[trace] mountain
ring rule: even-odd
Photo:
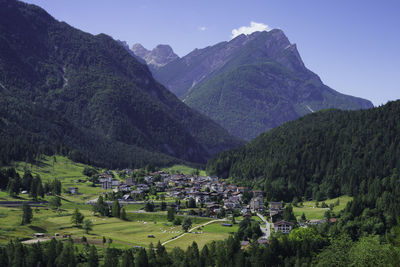
[[[156,69],[160,67],[162,67],[171,62],[179,58],[174,52],[172,48],[168,45],[159,45],[152,50],[150,51],[146,49],[140,44],[139,45],[138,43],[133,45],[131,49],[135,55],[136,55],[144,60],[148,64],[151,69]]]
[[[161,164],[186,161],[201,163],[217,152],[237,146],[243,142],[231,136],[220,126],[200,113],[189,108],[159,83],[154,80],[147,66],[137,60],[118,42],[103,33],[95,36],[76,29],[63,22],[59,22],[39,7],[12,0],[0,0],[0,99],[2,103],[0,116],[1,154],[3,163],[11,160],[31,158],[40,152],[47,153],[63,152],[96,164],[116,167],[131,166],[142,166],[148,163]]]
[[[354,195],[372,193],[376,195],[383,188],[390,188],[389,184],[398,184],[400,165],[400,101],[396,101],[377,108],[355,111],[326,110],[311,114],[285,124],[259,136],[251,142],[237,149],[220,153],[207,162],[207,170],[210,174],[228,177],[263,188],[269,199],[290,201],[295,198],[299,199],[303,197],[321,200],[345,194]],[[367,198],[362,200],[374,204],[376,199]]]
[[[285,122],[319,110],[328,108],[351,109],[361,109],[374,107],[370,101],[342,94],[324,85],[318,76],[306,68],[300,56],[295,44],[291,44],[283,31],[275,29],[271,31],[258,32],[248,35],[241,35],[228,42],[224,42],[202,49],[197,49],[185,56],[177,59],[157,69],[152,69],[155,78],[179,97],[188,105],[214,120],[224,127],[232,134],[240,138],[250,140],[262,133],[280,125]]]

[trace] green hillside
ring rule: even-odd
[[[2,126],[0,132],[2,142],[1,151],[3,161],[30,159],[41,153],[55,153],[70,154],[74,159],[105,166],[142,166],[150,162],[162,165],[186,161],[202,163],[212,154],[238,145],[242,142],[231,136],[219,125],[197,112],[190,109],[161,85],[155,81],[147,67],[136,60],[124,47],[107,35],[101,34],[95,36],[75,29],[65,23],[57,21],[39,7],[15,1],[1,1],[0,6],[0,101],[3,102],[0,115]],[[22,152],[25,146],[28,152]]]
[[[232,177],[236,179],[244,179],[258,183],[275,199],[285,199],[290,200],[294,197],[330,198],[346,194],[355,194],[365,186],[365,182],[376,177],[387,177],[400,167],[399,141],[400,101],[396,101],[371,110],[351,111],[327,110],[315,113],[285,124],[267,133],[260,135],[252,142],[238,149],[221,153],[209,161],[207,165],[207,171],[212,174]]]
[[[400,145],[400,101],[395,101],[374,109],[357,111],[326,110],[309,115],[283,125],[257,137],[254,141],[238,149],[219,154],[210,160],[207,165],[208,174],[230,177],[237,181],[263,189],[266,194],[267,199],[291,201],[310,198],[319,201],[344,195],[354,196],[354,200],[346,207],[343,225],[350,221],[356,221],[357,227],[352,230],[346,229],[355,237],[364,231],[382,234],[396,223],[396,218],[400,211],[399,193]]]

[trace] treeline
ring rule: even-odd
[[[62,185],[60,180],[56,179],[52,181],[43,183],[41,179],[40,175],[33,176],[29,170],[25,172],[22,178],[19,175],[14,168],[8,168],[4,169],[0,169],[0,190],[6,190],[11,196],[15,196],[19,195],[23,190],[30,194],[28,195],[37,201],[38,197],[44,198],[44,194],[61,195]]]
[[[209,161],[207,165],[208,174],[234,178],[238,181],[251,181],[248,183],[264,190],[268,199],[290,201],[295,197],[320,200],[331,198],[346,194],[354,196],[360,194],[367,183],[379,183],[383,178],[392,176],[395,169],[400,169],[400,101],[387,103],[383,106],[369,110],[351,111],[328,110],[315,113],[285,124],[267,133],[260,135],[252,142],[238,149],[220,153]]]

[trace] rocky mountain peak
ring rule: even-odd
[[[168,45],[163,44],[157,45],[154,49],[150,51],[145,48],[140,44],[134,44],[131,49],[135,54],[141,58],[146,61],[147,64],[151,67],[161,67],[179,58],[174,52],[172,48]]]
[[[150,51],[144,48],[141,44],[137,43],[133,45],[131,49],[132,50],[134,54],[142,58],[143,60],[150,52]]]

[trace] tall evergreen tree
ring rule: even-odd
[[[116,200],[113,202],[112,211],[112,216],[118,218],[120,217],[120,210],[121,208],[118,200]]]
[[[81,213],[80,213],[78,208],[76,208],[73,213],[71,217],[71,223],[72,223],[76,226],[77,226],[83,223],[84,217],[85,216]]]
[[[33,218],[33,215],[31,207],[28,204],[24,203],[22,207],[22,218],[21,225],[30,224]]]
[[[97,267],[99,266],[99,262],[98,253],[96,247],[93,245],[92,245],[89,250],[88,261],[88,267]]]
[[[147,267],[149,266],[147,254],[145,249],[144,248],[140,248],[139,252],[136,258],[136,266],[139,267]]]
[[[132,251],[133,250],[128,249],[124,251],[122,257],[122,261],[120,266],[123,267],[135,267],[134,258]]]
[[[127,220],[127,215],[124,207],[123,209],[122,207],[120,217],[122,220]]]

